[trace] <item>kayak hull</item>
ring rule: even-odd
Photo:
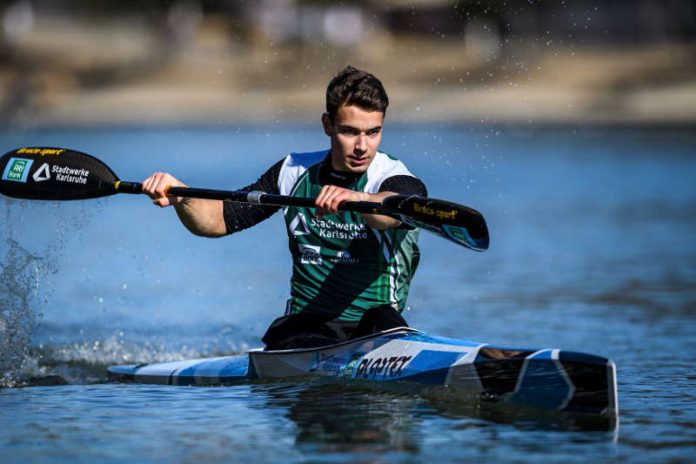
[[[610,359],[588,354],[552,349],[531,350],[497,347],[482,343],[432,336],[410,328],[397,328],[327,347],[271,351],[255,350],[239,355],[164,363],[110,366],[108,370],[109,378],[116,381],[171,385],[232,385],[258,379],[281,379],[302,376],[319,376],[378,382],[398,382],[430,387],[446,387],[448,391],[477,396],[484,400],[496,401],[528,407],[616,417],[618,412],[615,364]]]

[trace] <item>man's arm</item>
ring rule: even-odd
[[[265,205],[254,205],[245,203],[231,202],[225,202],[223,205],[223,217],[226,228],[226,233],[231,234],[251,227],[259,223],[273,215],[281,207]],[[281,159],[270,168],[255,182],[241,189],[244,191],[260,191],[272,194],[280,194],[278,183],[281,170],[284,163],[285,159]]]
[[[219,237],[227,234],[223,214],[223,202],[219,200],[211,200],[170,196],[166,194],[170,187],[187,187],[184,183],[167,173],[156,172],[143,181],[143,192],[147,194],[153,199],[153,203],[161,207],[174,206],[180,220],[189,231],[196,235],[208,237]]]
[[[208,237],[219,237],[246,229],[266,219],[276,212],[280,208],[275,206],[254,205],[232,202],[223,202],[219,200],[211,200],[169,196],[166,191],[171,187],[187,187],[182,182],[167,173],[155,173],[143,182],[143,191],[153,198],[153,203],[161,207],[174,206],[180,220],[188,230],[196,235]],[[284,160],[281,159],[264,173],[257,181],[243,188],[244,191],[260,190],[269,193],[278,193],[278,179]]]

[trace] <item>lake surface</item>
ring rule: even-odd
[[[77,202],[32,202],[1,198],[0,239],[0,383],[0,452],[3,462],[160,462],[228,462],[245,459],[264,462],[450,462],[466,460],[536,462],[687,461],[696,451],[696,132],[663,130],[475,128],[433,125],[388,127],[381,148],[405,161],[427,184],[431,196],[467,204],[485,213],[491,233],[491,250],[479,254],[425,233],[421,235],[422,258],[405,315],[412,326],[433,334],[522,347],[555,347],[612,357],[618,367],[620,426],[612,431],[583,429],[562,418],[418,394],[318,381],[262,383],[220,388],[167,387],[105,383],[108,364],[173,360],[241,351],[259,345],[267,324],[282,313],[287,296],[290,261],[283,224],[279,214],[251,230],[217,240],[194,237],[181,226],[172,210],[155,208],[146,197],[129,195]],[[248,184],[287,152],[325,149],[327,142],[319,127],[270,125],[236,127],[13,131],[0,132],[0,153],[22,146],[62,146],[90,153],[105,161],[123,180],[140,181],[156,169],[170,171],[193,187],[234,189]]]

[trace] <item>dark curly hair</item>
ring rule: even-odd
[[[338,73],[330,82],[327,88],[326,97],[326,111],[334,122],[337,111],[340,107],[346,105],[354,105],[366,110],[379,111],[386,114],[386,110],[389,104],[389,100],[386,92],[380,80],[373,75],[349,65]]]

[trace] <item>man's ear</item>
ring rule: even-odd
[[[321,118],[324,131],[327,136],[332,136],[333,134],[333,126],[330,115],[327,113],[323,113]]]

